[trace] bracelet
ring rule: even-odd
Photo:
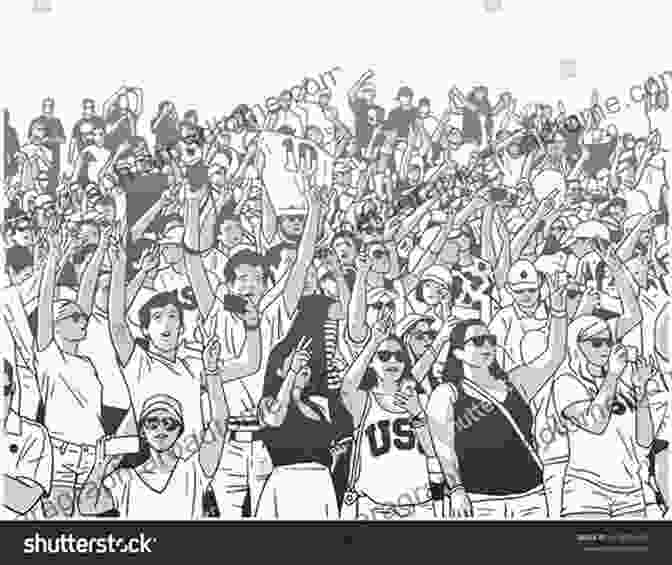
[[[448,490],[447,495],[447,496],[451,496],[456,492],[459,490],[464,491],[464,487],[460,484],[457,484],[452,488]]]
[[[567,312],[565,311],[560,311],[552,309],[551,310],[551,316],[561,318],[563,318],[567,316]]]

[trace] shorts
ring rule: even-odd
[[[570,475],[566,475],[563,487],[562,506],[561,517],[570,518],[577,515],[588,514],[599,514],[606,515],[611,518],[615,518],[637,514],[645,515],[645,505],[643,491],[641,487],[626,491],[613,490],[584,479]]]
[[[467,493],[472,505],[474,519],[497,520],[539,520],[548,518],[548,508],[544,489],[542,485],[523,494],[501,495],[502,496]]]
[[[53,478],[52,485],[56,487],[62,487],[79,488],[83,487],[95,463],[95,446],[89,445],[72,443],[51,437],[53,449]]]

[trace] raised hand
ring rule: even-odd
[[[412,419],[423,414],[424,411],[420,402],[419,396],[415,388],[415,382],[407,381],[402,386],[399,392],[396,392],[393,397],[393,403],[395,407],[405,410]]]
[[[626,366],[628,358],[627,348],[621,344],[616,344],[613,348],[609,357],[608,366],[609,373],[621,376]]]
[[[311,357],[311,349],[312,339],[303,336],[296,348],[293,352],[290,360],[288,364],[288,372],[292,374],[295,377],[302,373],[307,369],[309,370],[309,365]]]
[[[566,312],[567,300],[567,290],[566,285],[562,285],[560,279],[560,272],[556,272],[549,278],[550,296],[551,309],[558,311]]]
[[[217,370],[219,361],[221,354],[221,343],[217,335],[216,326],[217,318],[213,318],[210,323],[207,330],[202,322],[198,327],[201,342],[204,346],[202,356],[203,364],[206,371],[210,372],[214,372]]]
[[[379,344],[381,343],[390,336],[394,325],[394,311],[390,306],[382,308],[379,312],[378,317],[375,323],[371,329],[371,336],[374,343]]]
[[[634,363],[632,378],[636,394],[638,399],[642,399],[649,393],[655,392],[649,384],[654,378],[658,371],[657,372],[656,364],[653,358],[649,358],[648,360],[642,356],[639,356]]]

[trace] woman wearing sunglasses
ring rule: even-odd
[[[561,364],[565,354],[567,335],[567,320],[565,294],[556,277],[551,281],[550,316],[548,346],[534,361],[505,372],[496,361],[496,339],[481,320],[459,321],[451,332],[449,350],[441,384],[433,391],[427,410],[431,436],[449,491],[452,516],[494,519],[539,519],[548,516],[543,487],[541,462],[537,454],[533,433],[533,417],[530,402]]]
[[[202,327],[204,341],[202,382],[207,394],[211,418],[200,436],[192,433],[184,434],[185,426],[182,404],[175,397],[165,394],[154,394],[145,400],[139,413],[138,426],[140,441],[139,461],[131,468],[118,468],[124,456],[107,450],[109,438],[103,438],[96,443],[95,462],[86,483],[78,498],[79,511],[84,515],[114,516],[130,520],[146,520],[158,517],[168,520],[191,520],[204,518],[204,496],[208,485],[217,470],[227,436],[228,406],[221,379],[226,378],[227,365],[220,362],[221,344],[213,331],[209,336]]]
[[[568,461],[562,489],[562,517],[574,519],[644,518],[645,514],[644,486],[641,473],[645,456],[641,445],[651,445],[653,433],[646,404],[646,390],[663,387],[651,363],[639,357],[635,359],[626,348],[615,341],[613,331],[606,322],[594,316],[581,316],[570,324],[568,334],[568,355],[566,364],[558,373],[553,389],[553,397],[568,443]]]
[[[431,519],[437,516],[433,506],[443,501],[443,487],[438,462],[434,458],[423,406],[417,392],[417,385],[412,376],[410,359],[401,340],[391,333],[393,322],[392,309],[382,309],[365,346],[345,374],[341,389],[341,397],[346,408],[351,415],[356,429],[348,490],[342,512],[357,519],[372,520],[395,519]]]

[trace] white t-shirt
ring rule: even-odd
[[[189,437],[200,437],[204,428],[203,417],[201,409],[201,396],[202,392],[200,376],[192,371],[183,359],[177,358],[174,363],[146,351],[136,344],[127,365],[122,369],[127,381],[133,407],[137,418],[140,414],[143,404],[147,398],[159,394],[170,395],[181,403],[183,412],[184,428],[180,441],[187,443]]]
[[[128,409],[130,405],[129,393],[117,359],[116,351],[112,342],[107,318],[101,310],[94,308],[87,329],[87,337],[79,345],[79,353],[89,358],[93,364],[103,385],[105,392],[106,405],[122,409]]]
[[[625,412],[619,416],[613,409],[605,432],[599,435],[585,431],[573,424],[568,424],[569,458],[567,475],[586,480],[613,491],[630,492],[641,487],[640,474],[640,456],[635,437],[635,410],[625,406]],[[595,398],[599,386],[570,373],[564,373],[558,377],[554,389],[556,405],[560,415],[570,406],[578,402],[591,401]],[[622,401],[622,395],[632,398],[632,393],[623,381],[619,379],[617,400]],[[568,421],[562,416],[564,423]]]
[[[489,325],[490,330],[497,338],[499,347],[497,355],[500,366],[506,371],[523,364],[524,360],[522,345],[525,334],[534,331],[544,330],[548,324],[548,316],[545,309],[541,304],[537,309],[533,318],[525,316],[516,305],[512,304],[501,309],[493,318]],[[537,354],[542,355],[544,349],[540,349]],[[531,360],[536,357],[527,357]]]
[[[291,326],[293,315],[288,312],[285,304],[284,293],[275,287],[262,298],[259,306],[262,349],[262,361],[259,370],[251,376],[227,383],[223,386],[232,416],[239,416],[256,410],[262,395],[267,364],[272,348],[284,338]],[[215,318],[217,331],[221,340],[223,361],[238,358],[241,354],[247,335],[242,319],[224,308],[224,304],[218,297],[207,317],[206,326]]]
[[[197,520],[203,517],[203,495],[208,482],[199,462],[198,454],[186,459],[179,459],[166,484],[163,476],[153,476],[157,479],[152,488],[146,483],[147,477],[144,473],[142,478],[135,469],[122,469],[116,471],[104,479],[103,484],[110,492],[122,520],[154,520],[158,517],[162,520]]]
[[[60,440],[81,444],[93,445],[105,434],[102,422],[103,386],[94,366],[88,357],[72,355],[61,351],[56,342],[52,341],[46,349],[37,352],[37,377],[40,394],[45,407],[45,417],[44,424],[51,436]]]

